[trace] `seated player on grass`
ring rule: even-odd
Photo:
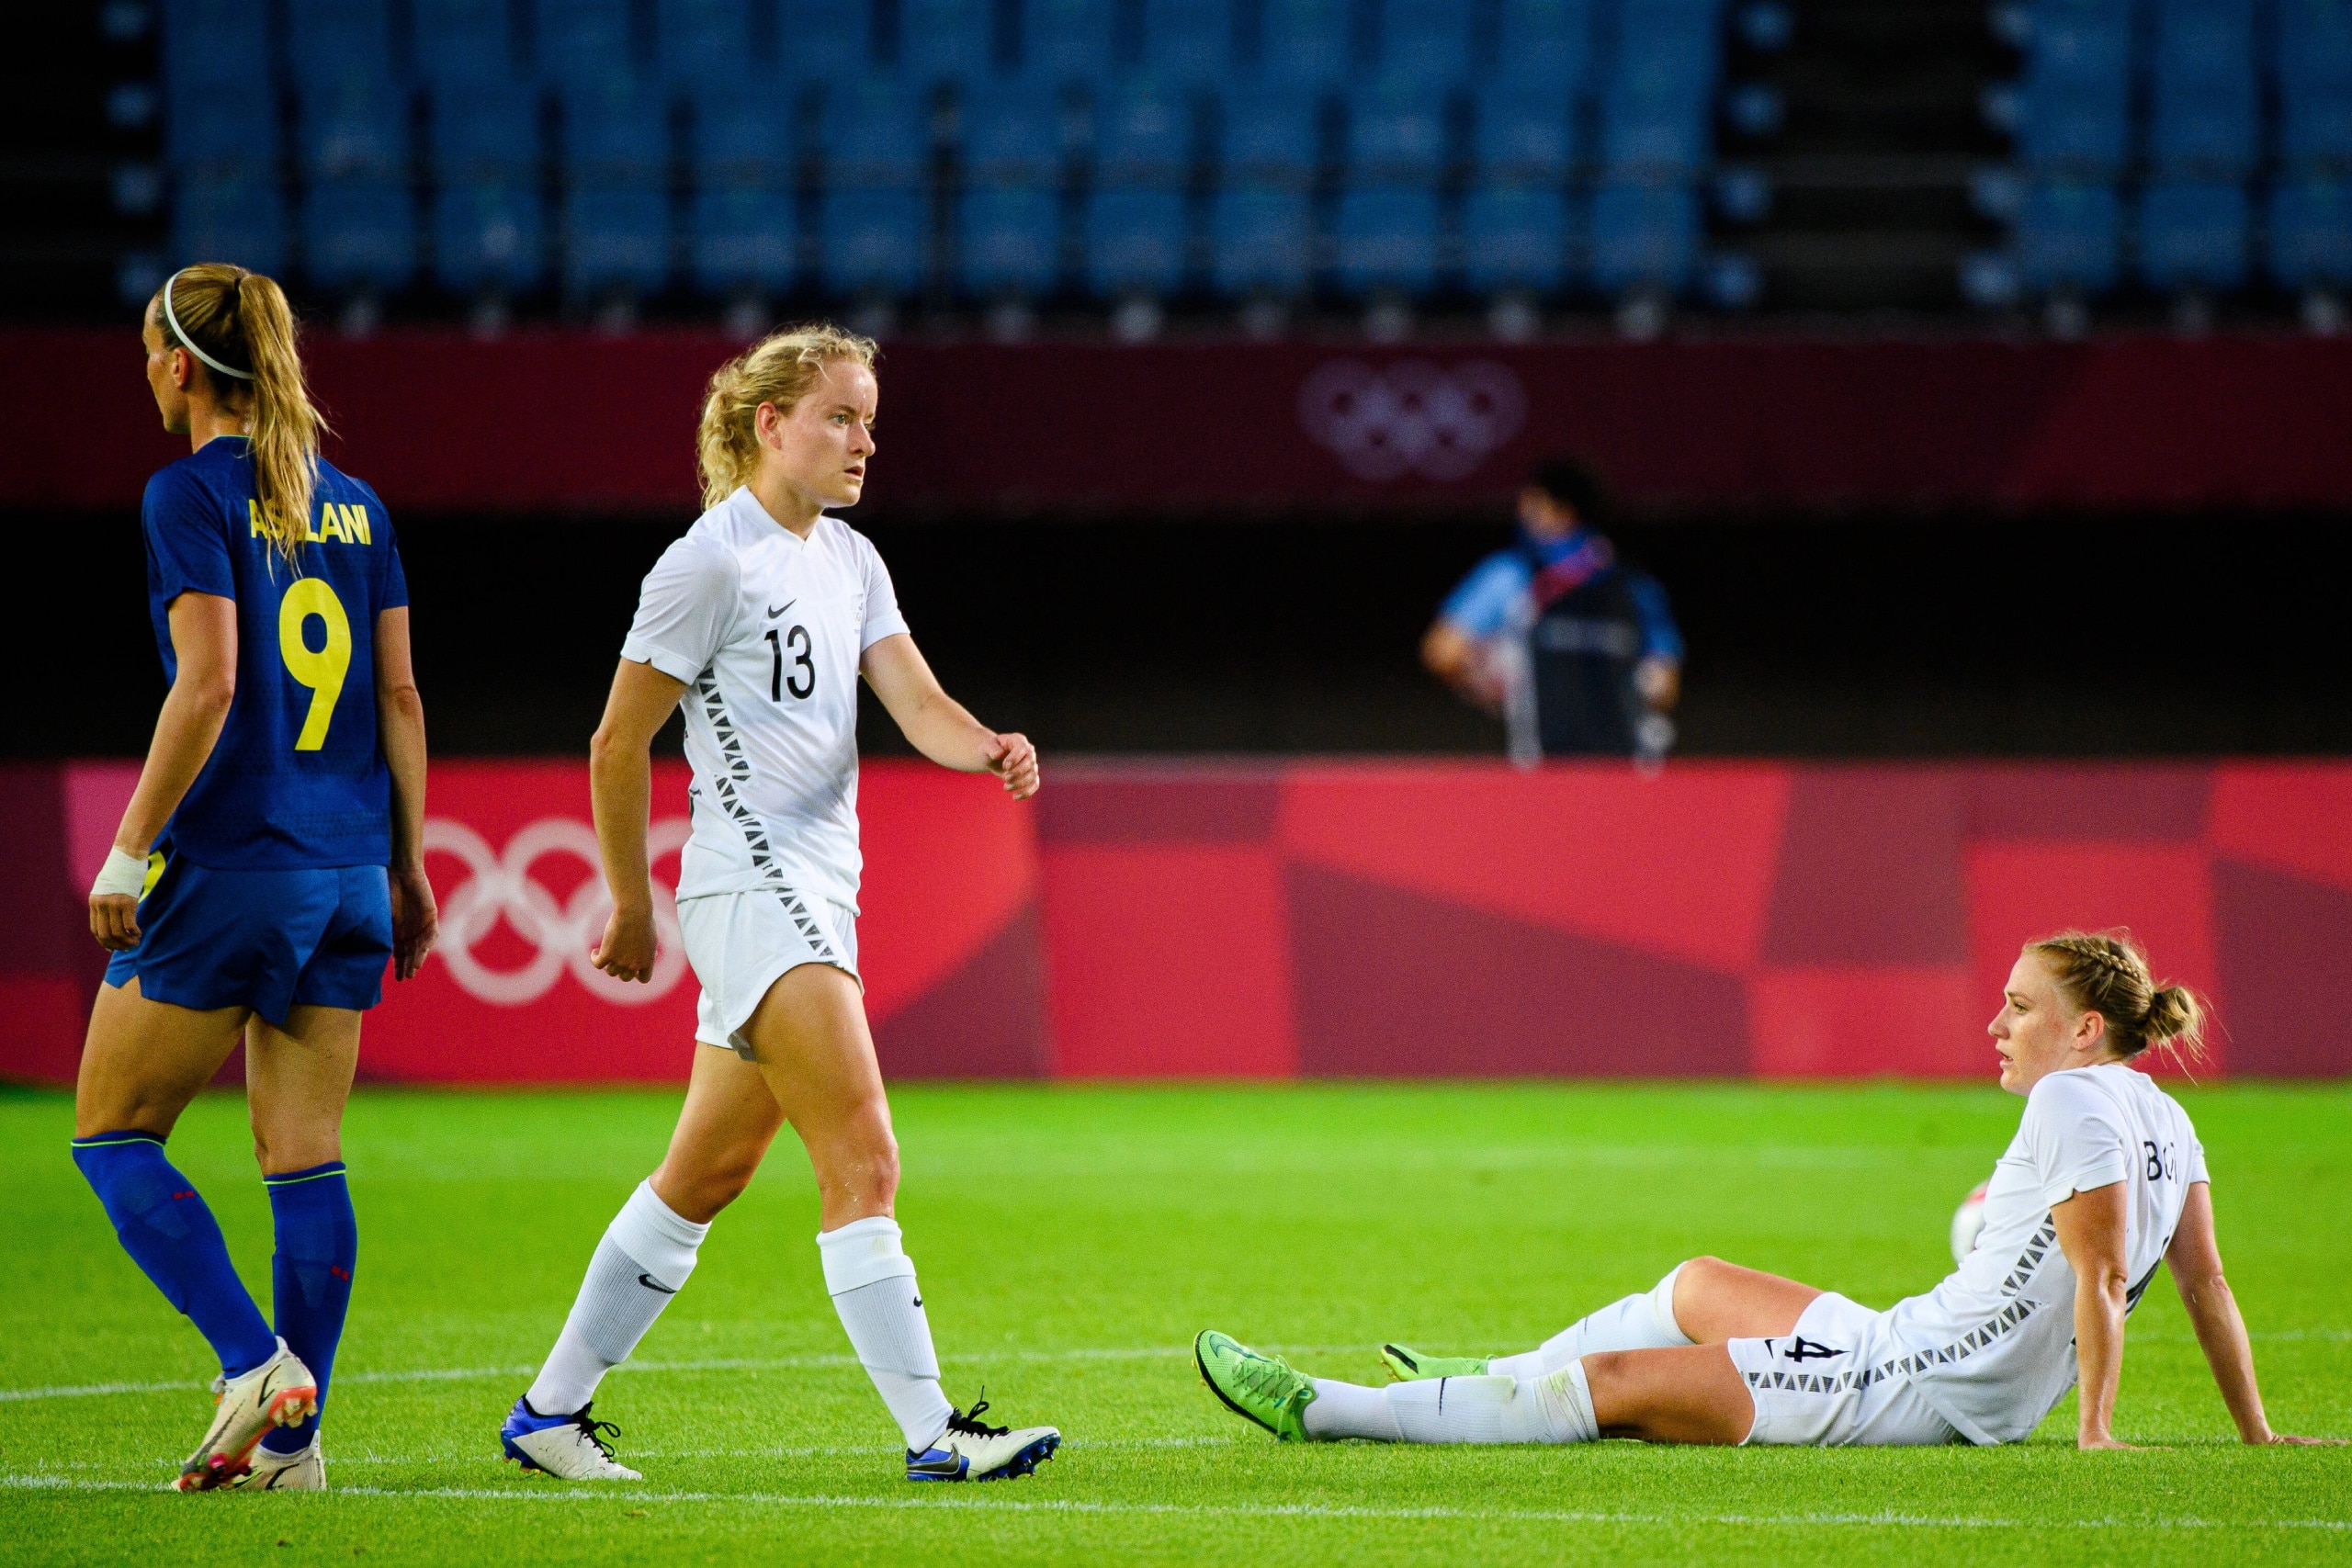
[[[2027,1099],[2020,1127],[1986,1188],[1984,1228],[1972,1254],[1935,1290],[1876,1313],[1836,1293],[1704,1257],[1679,1264],[1650,1292],[1623,1297],[1527,1353],[1488,1359],[1439,1358],[1385,1345],[1393,1386],[1382,1390],[1306,1376],[1211,1330],[1194,1348],[1202,1377],[1227,1407],[1287,1439],[1363,1438],[1425,1443],[1577,1442],[1619,1436],[1662,1442],[1839,1446],[2011,1442],[2027,1437],[2080,1379],[2080,1447],[2122,1448],[2110,1432],[2127,1315],[2166,1260],[2227,1407],[2247,1444],[2318,1442],[2273,1433],[2263,1410],[2245,1329],[2222,1270],[2203,1154],[2183,1108],[2130,1061],[2153,1045],[2196,1046],[2202,1010],[2190,991],[2153,982],[2144,957],[2125,936],[2065,932],[2027,945],[2008,977],[2002,1010],[1990,1024],[2004,1088]]]

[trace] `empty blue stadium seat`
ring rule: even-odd
[[[1097,187],[1088,200],[1084,233],[1085,274],[1088,288],[1103,299],[1139,294],[1160,296],[1175,292],[1182,286],[1187,267],[1187,210],[1182,190],[1170,185],[1135,185]]]
[[[533,8],[537,25],[536,62],[542,79],[560,91],[574,91],[586,85],[614,78],[628,79],[640,68],[651,69],[649,47],[653,40],[634,36],[630,0],[560,0]]]
[[[1224,184],[1216,194],[1210,220],[1212,280],[1220,291],[1230,294],[1262,292],[1287,295],[1304,290],[1310,273],[1312,239],[1311,210],[1306,189],[1289,183],[1264,183],[1245,179]]]
[[[662,76],[675,90],[698,91],[724,84],[741,83],[753,73],[752,0],[659,0],[656,7],[658,52]],[[773,15],[776,0],[755,0]]]
[[[1606,183],[1595,191],[1590,207],[1591,282],[1602,293],[1613,295],[1644,286],[1677,292],[1688,285],[1695,264],[1700,229],[1699,199],[1689,186],[1638,183]]]
[[[1051,291],[1060,274],[1059,203],[1053,188],[1031,185],[983,185],[966,190],[959,208],[959,276],[962,288],[972,295],[1035,297]]]
[[[301,225],[305,270],[313,285],[330,291],[370,290],[397,291],[412,282],[416,272],[417,243],[412,194],[406,180],[365,176],[314,180],[305,191]]]
[[[499,84],[450,76],[428,93],[430,149],[435,192],[433,220],[435,276],[446,288],[466,295],[492,290],[522,293],[537,288],[547,275],[546,218],[539,177],[539,130],[536,95],[513,81]]]
[[[924,100],[885,74],[861,74],[826,85],[819,124],[821,153],[829,183],[834,179],[921,186],[931,149],[930,118]]]
[[[962,162],[967,180],[1012,181],[1050,187],[1058,182],[1061,160],[1061,112],[1054,96],[1023,83],[981,84],[965,95],[960,119]]]
[[[273,171],[280,142],[274,96],[266,87],[193,85],[167,81],[164,97],[164,143],[166,160],[175,169],[223,168],[263,172]]]
[[[544,282],[547,267],[544,207],[537,179],[527,173],[469,172],[458,167],[445,172],[436,191],[434,212],[434,266],[435,278],[447,289],[463,295],[494,291],[527,293]]]
[[[349,62],[297,77],[298,146],[304,171],[313,179],[364,176],[405,178],[411,161],[411,129],[408,95],[384,75]]]
[[[840,0],[751,0],[755,5],[777,5],[777,68],[784,80],[813,84],[833,83],[871,68],[871,38],[865,6],[846,4]]]
[[[412,0],[414,55],[420,77],[430,85],[443,87],[464,84],[509,84],[519,69],[511,14],[504,0]]]
[[[1023,0],[1021,68],[1023,74],[1045,85],[1091,84],[1108,80],[1113,73],[1114,0]]]
[[[1261,52],[1257,73],[1269,84],[1283,84],[1291,90],[1317,91],[1340,85],[1351,71],[1351,9],[1348,0],[1262,0]]]
[[[1475,97],[1471,160],[1482,175],[1523,180],[1556,180],[1566,176],[1577,158],[1575,105],[1566,94],[1555,89],[1517,87],[1479,92]]]
[[[162,8],[159,51],[162,73],[168,93],[175,89],[205,88],[240,90],[266,98],[272,81],[268,7],[242,0],[169,0]]]
[[[1185,86],[1220,81],[1235,65],[1232,0],[1141,0],[1143,30],[1141,44],[1142,63],[1147,73],[1163,82]]]
[[[1496,58],[1492,64],[1497,83],[1511,87],[1566,94],[1573,100],[1588,91],[1591,73],[1595,8],[1591,0],[1502,0],[1496,26]]]
[[[1415,79],[1392,73],[1351,95],[1347,108],[1346,161],[1352,179],[1418,183],[1434,179],[1442,168],[1447,152],[1443,97]]]
[[[2292,169],[2322,167],[2352,173],[2352,0],[2277,0],[2277,80],[2279,158]]]
[[[1431,186],[1382,183],[1348,187],[1341,195],[1334,222],[1335,278],[1341,288],[1357,295],[1393,289],[1412,294],[1425,293],[1435,282],[1439,238],[1438,194]]]
[[[288,64],[298,93],[316,75],[355,70],[387,78],[391,74],[391,29],[388,0],[303,0],[286,8]]]
[[[1094,155],[1098,178],[1116,182],[1143,181],[1159,183],[1181,181],[1192,162],[1195,142],[1193,107],[1185,98],[1145,79],[1126,82],[1103,91],[1096,99]]]
[[[668,281],[671,257],[668,191],[669,119],[665,97],[620,75],[566,81],[563,98],[564,284],[568,292],[580,296],[616,290],[655,292]]]
[[[920,89],[944,82],[977,82],[994,73],[997,65],[993,0],[899,0],[899,35],[898,52],[899,69],[910,85]]]
[[[1720,66],[1717,7],[1702,0],[1653,0],[1653,4],[1628,9],[1622,17],[1613,56],[1602,73],[1600,157],[1614,175],[1675,179],[1694,175],[1709,159],[1713,95]]]
[[[696,287],[717,293],[787,291],[797,282],[797,165],[788,101],[775,92],[746,91],[724,78],[705,78],[695,98],[690,163],[695,191],[687,217],[688,267]]]
[[[176,263],[229,262],[273,275],[282,275],[286,262],[287,227],[284,199],[276,179],[266,174],[232,171],[207,171],[183,175],[175,181],[171,210],[171,247]]]
[[[1522,184],[1498,181],[1476,184],[1465,197],[1463,216],[1464,281],[1472,291],[1487,295],[1513,289],[1552,294],[1566,282],[1567,202],[1561,186],[1549,184]]]
[[[2352,288],[2352,179],[2290,179],[2276,186],[2270,194],[2267,216],[2269,272],[2278,285],[2290,289]]]
[[[2120,244],[2121,204],[2110,186],[2054,181],[2036,181],[2026,191],[2013,234],[2021,273],[2028,285],[2040,291],[2065,289],[2098,295],[2113,288],[2117,277]]]
[[[2020,104],[2020,118],[2016,141],[2019,163],[2033,172],[2090,177],[2111,175],[2122,168],[2130,149],[2129,87],[2125,81],[2097,90],[2037,89],[2030,81]]]
[[[904,298],[922,285],[927,270],[927,225],[925,195],[920,186],[877,185],[827,188],[820,204],[820,274],[826,290],[837,296],[876,295]]]
[[[1248,84],[1236,84],[1225,99],[1221,118],[1220,164],[1227,178],[1245,176],[1263,180],[1305,180],[1312,175],[1318,159],[1318,127],[1315,103],[1301,94]]]
[[[1379,8],[1378,71],[1419,83],[1428,91],[1443,92],[1464,84],[1469,76],[1473,7],[1457,0],[1384,0]]]
[[[2149,185],[2142,194],[2138,216],[2139,274],[2150,288],[2165,293],[2201,288],[2225,292],[2243,287],[2248,276],[2250,212],[2245,190],[2235,184],[2168,182]]]
[[[2176,176],[2242,177],[2252,170],[2258,153],[2259,133],[2252,0],[2158,0],[2151,81],[2147,153],[2157,169]]]

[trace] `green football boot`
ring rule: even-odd
[[[1207,1329],[1195,1337],[1195,1361],[1204,1382],[1227,1408],[1272,1432],[1281,1441],[1307,1441],[1301,1413],[1316,1398],[1311,1381],[1279,1358],[1257,1354],[1223,1333]]]
[[[1438,1378],[1485,1376],[1487,1371],[1487,1361],[1483,1359],[1430,1356],[1393,1343],[1381,1346],[1381,1359],[1392,1382],[1409,1382]]]

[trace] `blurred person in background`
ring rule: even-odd
[[[1478,562],[1445,599],[1420,646],[1423,663],[1469,702],[1505,719],[1510,757],[1527,766],[1544,757],[1617,756],[1657,761],[1671,748],[1684,648],[1664,589],[1654,578],[1619,561],[1612,544],[1594,526],[1606,513],[1607,491],[1589,467],[1556,457],[1539,466],[1519,495],[1515,543]]]

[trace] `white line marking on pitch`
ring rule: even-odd
[[[736,1371],[801,1371],[856,1367],[854,1356],[836,1353],[811,1353],[773,1358],[629,1361],[612,1370],[635,1374]],[[1191,1346],[1139,1348],[1076,1348],[1057,1350],[1010,1349],[942,1355],[942,1361],[955,1364],[1016,1362],[1048,1363],[1152,1359],[1190,1356]],[[209,1384],[193,1382],[149,1382],[0,1389],[0,1403],[108,1395],[181,1392],[208,1389]],[[338,1384],[370,1384],[473,1380],[533,1375],[538,1369],[534,1364],[489,1367],[348,1372],[337,1375]],[[1277,1346],[1261,1347],[1283,1353],[1333,1355],[1369,1350],[1367,1346]]]
[[[1221,1506],[1053,1499],[1009,1500],[858,1496],[638,1490],[561,1491],[447,1487],[408,1489],[361,1485],[333,1488],[341,1495],[402,1500],[459,1500],[578,1503],[751,1504],[792,1508],[957,1509],[1030,1513],[1373,1519],[1379,1520],[1807,1528],[1856,1526],[1946,1529],[2077,1529],[2352,1530],[2352,1520],[2049,1519],[1840,1513],[1779,1515],[1724,1514],[1658,1514],[1566,1510],[1475,1510],[1445,1507],[1394,1508],[1311,1504],[1238,1504]],[[166,1491],[166,1482],[101,1482],[47,1475],[4,1475],[0,1486],[34,1490],[77,1491]]]

